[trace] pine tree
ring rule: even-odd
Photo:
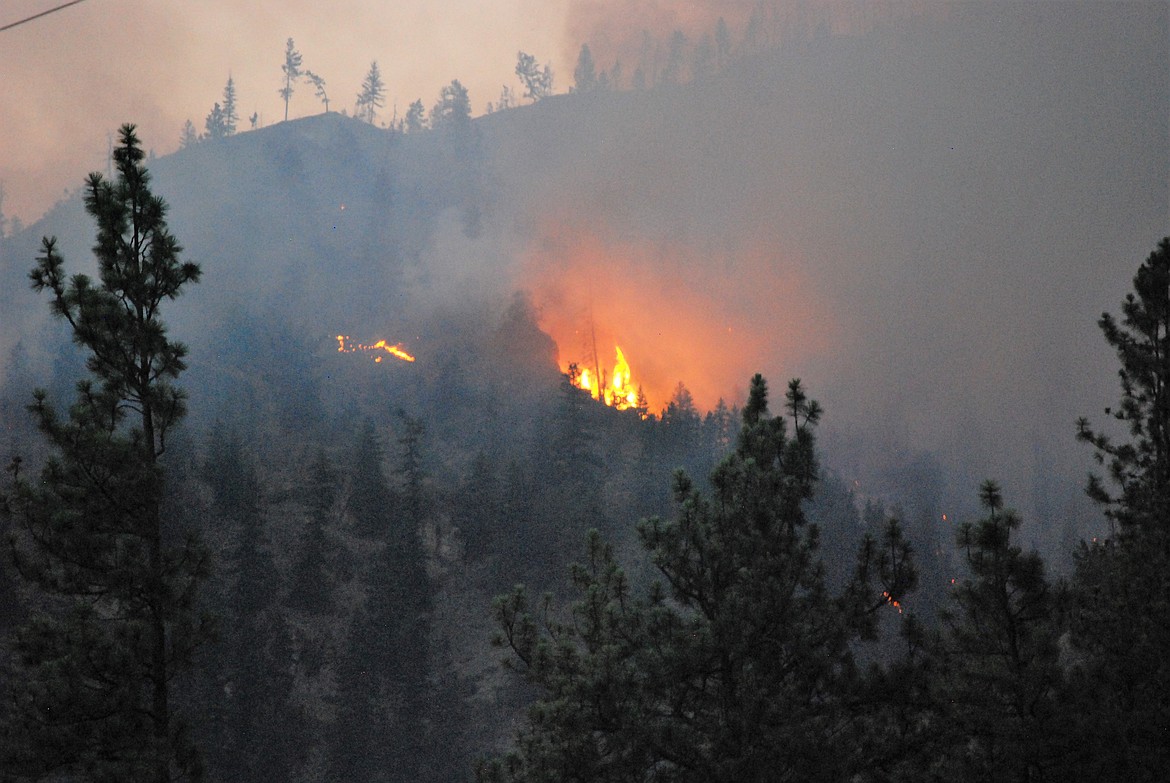
[[[485,453],[481,451],[476,454],[467,477],[457,499],[455,521],[464,543],[464,556],[469,563],[481,560],[495,551],[499,541],[502,512],[502,498],[498,480],[494,466]]]
[[[1170,645],[1170,237],[1165,237],[1139,268],[1122,307],[1121,322],[1106,312],[1098,322],[1107,342],[1118,352],[1122,397],[1118,410],[1105,410],[1128,429],[1129,441],[1118,443],[1080,419],[1077,436],[1095,447],[1098,462],[1107,466],[1113,492],[1096,476],[1089,478],[1088,493],[1102,505],[1114,531],[1107,540],[1083,546],[1076,556],[1072,641],[1085,660],[1074,671],[1072,694],[1078,697],[1086,719],[1080,725],[1081,772],[1099,779],[1158,780],[1170,769],[1170,749],[1165,740],[1170,734],[1170,670],[1165,651]]]
[[[598,408],[587,391],[574,386],[567,376],[562,376],[555,414],[546,422],[547,430],[539,435],[528,468],[529,476],[520,482],[510,482],[514,491],[529,494],[523,505],[528,517],[511,517],[536,533],[517,537],[506,550],[513,583],[519,581],[542,589],[563,586],[566,568],[587,529],[598,528],[612,532],[606,512],[602,491],[605,463],[601,458],[594,416]]]
[[[1014,512],[1004,509],[999,487],[992,481],[984,482],[979,495],[988,516],[976,523],[964,523],[956,536],[971,576],[953,590],[953,608],[945,613],[947,673],[941,701],[949,706],[948,725],[954,731],[948,780],[986,780],[1030,782],[1044,780],[1062,755],[1054,746],[1058,691],[1061,684],[1057,639],[1060,633],[1054,594],[1045,577],[1043,561],[1036,552],[1025,553],[1011,540],[1020,523]]]
[[[731,39],[728,27],[722,15],[717,21],[715,33],[715,52],[717,69],[721,70],[726,66],[731,52]]]
[[[705,35],[699,40],[694,49],[691,68],[692,81],[697,81],[710,75],[714,68],[714,50],[710,36]]]
[[[1134,278],[1134,290],[1123,303],[1121,322],[1107,312],[1098,321],[1107,342],[1116,350],[1121,364],[1122,399],[1118,410],[1106,412],[1125,425],[1132,441],[1116,445],[1108,436],[1091,429],[1086,419],[1078,420],[1078,437],[1095,446],[1099,463],[1108,463],[1109,476],[1119,493],[1112,496],[1098,477],[1090,479],[1089,494],[1105,506],[1107,515],[1116,522],[1122,538],[1142,538],[1139,546],[1147,543],[1165,550],[1170,539],[1170,237],[1166,237],[1140,268]]]
[[[336,499],[337,476],[326,455],[319,451],[311,469],[311,478],[305,494],[310,514],[308,523],[301,537],[299,554],[292,571],[289,604],[292,608],[314,614],[325,614],[332,605],[332,590],[339,549],[331,537]]]
[[[354,523],[355,530],[359,536],[378,539],[384,536],[397,510],[397,500],[387,482],[383,472],[384,453],[373,422],[368,420],[363,426],[355,445],[354,457],[350,470],[351,485],[347,506]]]
[[[206,138],[213,139],[219,139],[228,135],[228,129],[226,116],[220,104],[217,101],[205,119],[205,124]]]
[[[703,421],[703,428],[706,443],[714,460],[722,459],[728,452],[734,443],[736,434],[738,430],[738,411],[728,406],[724,399],[720,398],[717,402],[715,409],[706,414]]]
[[[702,420],[689,390],[680,381],[662,413],[660,423],[661,443],[672,470],[685,465],[694,474],[693,465],[687,464],[687,457],[691,455],[700,455]]]
[[[288,105],[294,90],[293,84],[304,74],[301,69],[302,61],[302,56],[295,48],[294,40],[290,36],[286,43],[285,61],[281,68],[284,74],[285,86],[278,91],[285,103],[284,120],[288,120]]]
[[[553,85],[553,75],[551,66],[547,64],[542,68],[538,65],[534,56],[521,51],[517,55],[517,63],[515,72],[525,88],[524,96],[535,102],[551,94]]]
[[[682,82],[684,76],[683,71],[684,67],[685,51],[689,43],[685,35],[679,30],[675,30],[671,37],[666,64],[663,71],[661,81],[666,85],[678,84]]]
[[[596,69],[591,52],[587,44],[582,44],[574,71],[574,92],[590,92],[598,87]]]
[[[114,157],[118,177],[111,182],[94,172],[86,183],[85,207],[97,223],[98,283],[81,274],[66,279],[55,239],[46,238],[31,277],[35,291],[49,291],[54,313],[69,322],[74,340],[86,350],[90,378],[77,384],[77,401],[63,420],[38,389],[31,408],[55,453],[35,483],[18,476],[2,507],[17,529],[10,543],[22,576],[39,591],[38,611],[15,639],[17,670],[9,680],[11,714],[4,736],[4,769],[14,776],[81,775],[91,780],[148,781],[155,783],[199,776],[198,756],[173,705],[174,674],[186,664],[208,625],[194,608],[198,587],[207,572],[208,556],[189,533],[174,528],[161,513],[166,485],[163,458],[172,429],[185,413],[185,395],[171,383],[185,367],[185,347],[167,337],[159,307],[201,276],[197,264],[180,262],[181,247],[166,226],[166,203],[151,193],[141,145],[132,125],[123,125]]]
[[[339,710],[330,745],[330,777],[339,780],[372,779],[383,773],[394,781],[413,781],[423,779],[422,757],[427,713],[432,694],[427,677],[430,649],[431,584],[426,570],[426,555],[420,529],[428,512],[422,451],[423,425],[402,413],[405,430],[398,442],[403,449],[397,473],[403,482],[403,501],[398,512],[378,531],[382,546],[367,577],[367,601],[353,618],[337,669]]]
[[[622,85],[623,71],[621,60],[616,60],[609,73],[608,78],[603,79],[602,87],[617,90],[621,89]],[[602,75],[604,78],[604,71]]]
[[[417,132],[426,129],[426,114],[421,98],[410,104],[404,119],[404,130],[408,133]]]
[[[470,130],[471,107],[467,89],[456,79],[441,89],[439,100],[432,109],[430,126],[435,129],[446,129],[456,136],[467,134]]]
[[[325,87],[325,80],[320,76],[309,70],[305,70],[304,75],[307,81],[315,87],[315,96],[323,103],[325,112],[329,113],[329,99]]]
[[[202,656],[203,675],[214,691],[208,697],[206,734],[210,769],[216,778],[233,780],[290,779],[306,739],[303,715],[292,700],[291,642],[273,588],[279,581],[265,529],[266,503],[255,465],[246,457],[238,437],[217,431],[212,436],[202,476],[212,492],[212,525],[235,534],[235,544],[223,569],[217,569],[225,594],[221,638],[211,654]]]
[[[523,587],[497,600],[498,643],[511,649],[513,663],[540,693],[512,752],[478,767],[480,781],[683,781],[848,780],[861,764],[851,753],[863,725],[851,711],[851,688],[858,677],[849,648],[860,637],[873,632],[873,614],[914,584],[907,553],[892,527],[888,549],[866,542],[855,583],[839,597],[828,594],[816,558],[816,532],[806,524],[801,506],[810,497],[818,472],[811,431],[821,412],[795,380],[788,388],[787,418],[768,416],[766,383],[754,377],[737,448],[713,473],[714,497],[704,497],[681,472],[675,478],[678,518],[668,523],[654,518],[639,525],[640,541],[663,579],[642,596],[635,593],[609,546],[591,532],[585,563],[572,569],[579,598],[567,622],[554,619],[550,599],[533,608]]]
[[[355,116],[372,124],[376,121],[377,110],[385,106],[385,86],[380,73],[377,62],[373,61],[364,79],[356,101]]]
[[[180,144],[180,148],[185,149],[192,146],[197,143],[200,139],[192,120],[188,119],[185,123],[181,132]]]
[[[514,92],[508,85],[502,85],[499,98],[495,105],[495,111],[502,111],[514,107],[516,103]]]
[[[230,74],[223,91],[223,105],[222,109],[223,115],[224,135],[227,136],[233,135],[236,131],[239,118],[236,100],[236,92],[233,79]]]

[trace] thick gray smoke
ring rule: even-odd
[[[450,333],[472,334],[506,307],[514,290],[528,291],[565,362],[593,349],[583,334],[602,341],[598,359],[620,344],[659,409],[679,380],[706,406],[741,395],[752,372],[764,372],[778,392],[786,378],[799,375],[827,409],[824,440],[838,469],[874,494],[897,466],[912,462],[937,475],[944,507],[971,509],[980,479],[999,478],[1011,503],[1041,529],[1092,517],[1079,488],[1092,461],[1073,438],[1075,417],[1098,414],[1116,399],[1115,364],[1094,323],[1104,309],[1116,311],[1135,268],[1170,226],[1170,78],[1170,11],[1164,3],[949,5],[946,13],[855,17],[750,50],[734,13],[693,14],[703,24],[726,15],[734,44],[730,61],[687,84],[563,96],[480,119],[474,146],[453,146],[429,134],[398,136],[333,117],[268,128],[157,161],[160,190],[174,205],[174,229],[208,274],[191,307],[175,305],[174,328],[208,362],[221,350],[201,339],[238,314],[287,320],[296,333],[318,336],[323,351],[335,330],[362,330],[425,347],[453,312],[475,313]],[[43,307],[19,281],[31,261],[31,244],[22,237],[4,247],[4,350],[39,333]],[[83,257],[88,228],[73,207],[53,213],[35,233],[65,233],[71,259]],[[612,27],[579,10],[577,30],[605,31]],[[628,87],[636,64],[625,60],[620,85]],[[703,33],[686,35],[692,54]]]
[[[708,299],[707,313],[742,307],[740,323],[762,340],[732,347],[709,367],[731,390],[756,368],[778,381],[800,374],[828,407],[826,429],[842,460],[871,465],[930,453],[948,480],[946,502],[969,508],[978,480],[993,476],[1006,484],[1009,499],[1034,520],[1086,513],[1078,490],[1092,462],[1073,437],[1075,417],[1099,413],[1117,397],[1115,362],[1095,326],[1102,309],[1117,310],[1135,268],[1170,226],[1170,80],[1166,76],[1170,12],[1164,4],[982,4],[950,6],[945,15],[904,15],[889,25],[875,24],[862,36],[828,35],[758,54],[692,86],[547,107],[519,135],[501,121],[497,159],[536,216],[553,216],[554,234],[569,227],[650,268],[632,277],[642,283],[693,280],[696,296],[669,295],[674,310]],[[704,274],[714,265],[731,285],[719,288]],[[790,297],[787,301],[760,301],[760,288]],[[657,316],[656,289],[640,291]],[[677,322],[687,325],[696,313],[679,312]]]

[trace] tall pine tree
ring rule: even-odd
[[[373,61],[362,83],[355,105],[355,116],[371,124],[375,122],[378,110],[385,105],[385,86],[377,62]]]
[[[226,560],[216,571],[223,605],[220,643],[199,658],[209,695],[205,707],[208,766],[213,779],[231,780],[292,779],[308,741],[304,715],[293,701],[292,641],[279,607],[277,590],[278,576],[266,532],[267,503],[257,469],[234,434],[213,432],[202,475],[212,495],[211,524],[234,537],[234,546],[227,547]]]
[[[430,513],[427,497],[423,449],[424,428],[421,422],[400,412],[404,430],[398,441],[402,450],[397,472],[402,482],[402,502],[383,509],[381,519],[370,527],[382,544],[369,565],[366,602],[354,615],[337,666],[338,712],[330,745],[330,774],[333,779],[408,781],[431,780],[423,762],[433,690],[428,680],[432,589],[426,568],[426,552],[420,535]],[[375,486],[378,497],[394,497],[377,467],[366,476]],[[371,425],[360,441],[376,447]]]
[[[35,482],[18,475],[2,506],[16,525],[9,544],[21,574],[38,592],[38,610],[15,637],[16,665],[8,686],[12,714],[5,727],[3,768],[13,776],[35,778],[50,774],[100,781],[149,781],[157,783],[199,776],[199,758],[173,705],[174,678],[204,634],[206,622],[195,609],[196,591],[207,570],[207,555],[191,535],[170,526],[161,511],[166,485],[163,459],[169,433],[185,413],[184,394],[171,383],[185,367],[186,347],[168,338],[159,308],[200,277],[199,266],[180,261],[181,247],[166,225],[166,204],[151,192],[142,148],[133,125],[123,125],[114,157],[118,177],[111,182],[94,172],[87,181],[84,206],[97,223],[98,282],[80,274],[67,279],[55,239],[46,238],[31,279],[35,290],[49,292],[53,312],[68,322],[75,341],[87,351],[89,378],[77,384],[77,400],[63,419],[38,389],[31,408],[54,452]]]
[[[1076,561],[1072,641],[1081,656],[1070,691],[1085,714],[1078,745],[1083,756],[1079,768],[1088,779],[1162,780],[1170,766],[1170,661],[1164,652],[1170,647],[1170,237],[1165,237],[1139,268],[1118,319],[1106,312],[1098,322],[1108,343],[1116,350],[1120,362],[1121,400],[1117,410],[1105,410],[1126,428],[1128,439],[1119,443],[1080,419],[1078,436],[1095,447],[1097,460],[1108,468],[1109,484],[1092,476],[1088,494],[1102,504],[1113,528],[1110,538],[1082,547]]]
[[[285,108],[284,115],[285,122],[288,118],[288,105],[295,88],[294,84],[304,73],[301,68],[302,64],[302,55],[296,50],[294,41],[290,36],[286,43],[285,60],[281,67],[284,75],[284,86],[278,92],[284,101]]]
[[[1056,747],[1058,721],[1057,696],[1061,683],[1057,640],[1061,630],[1057,621],[1055,596],[1045,576],[1043,561],[1036,552],[1025,553],[1011,540],[1020,523],[1014,512],[1004,509],[999,487],[989,480],[981,486],[980,497],[988,516],[975,523],[962,524],[956,537],[971,575],[954,589],[953,606],[944,614],[947,628],[945,652],[947,667],[943,702],[948,708],[948,725],[953,731],[947,779],[978,781],[988,780],[1028,782],[1046,780],[1064,753]]]

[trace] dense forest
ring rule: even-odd
[[[1168,119],[1133,107],[1170,104],[1169,85],[1120,90],[1077,58],[1105,57],[1111,76],[1137,68],[1112,45],[1134,32],[1136,61],[1166,40],[1088,8],[1076,11],[1105,25],[1075,53],[1061,19],[1026,25],[1034,53],[1018,55],[1019,36],[980,50],[1014,24],[971,10],[939,22],[900,17],[851,35],[753,17],[755,28],[644,41],[637,69],[598,63],[583,45],[571,94],[554,95],[549,70],[521,51],[516,73],[529,106],[507,91],[479,118],[455,79],[432,108],[377,126],[382,74],[373,63],[353,118],[329,112],[238,133],[233,84],[177,154],[155,159],[132,125],[123,126],[109,165],[37,224],[0,239],[3,477],[0,487],[0,781],[610,781],[1163,780],[1170,772],[1166,650],[1170,632],[1170,237],[1165,238]],[[1083,309],[1113,308],[1128,274],[1101,285],[1103,258],[1135,275],[1118,312],[1073,325]],[[1147,167],[1121,164],[1117,138],[1146,139]],[[285,88],[306,75],[289,39]],[[1149,192],[1152,203],[1097,203],[1122,191]],[[1012,288],[1063,274],[1074,281],[1022,293]],[[979,117],[979,145],[959,118]],[[1041,100],[1057,84],[1068,102]]]

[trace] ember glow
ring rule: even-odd
[[[593,398],[619,410],[638,409],[644,414],[647,407],[646,401],[640,387],[633,379],[630,367],[620,347],[615,346],[616,359],[612,370],[608,373],[603,369],[595,366],[592,372],[589,367],[582,367],[578,362],[570,362],[564,371],[574,386],[589,392]]]
[[[882,596],[886,603],[895,608],[896,608],[899,614],[903,614],[903,609],[901,603],[896,599],[887,591],[883,591]]]
[[[355,343],[348,335],[337,335],[338,351],[342,353],[361,353],[371,356],[375,363],[381,363],[384,358],[384,354],[388,354],[403,361],[414,362],[416,358],[404,350],[400,344],[388,344],[386,340],[380,340],[372,344]]]

